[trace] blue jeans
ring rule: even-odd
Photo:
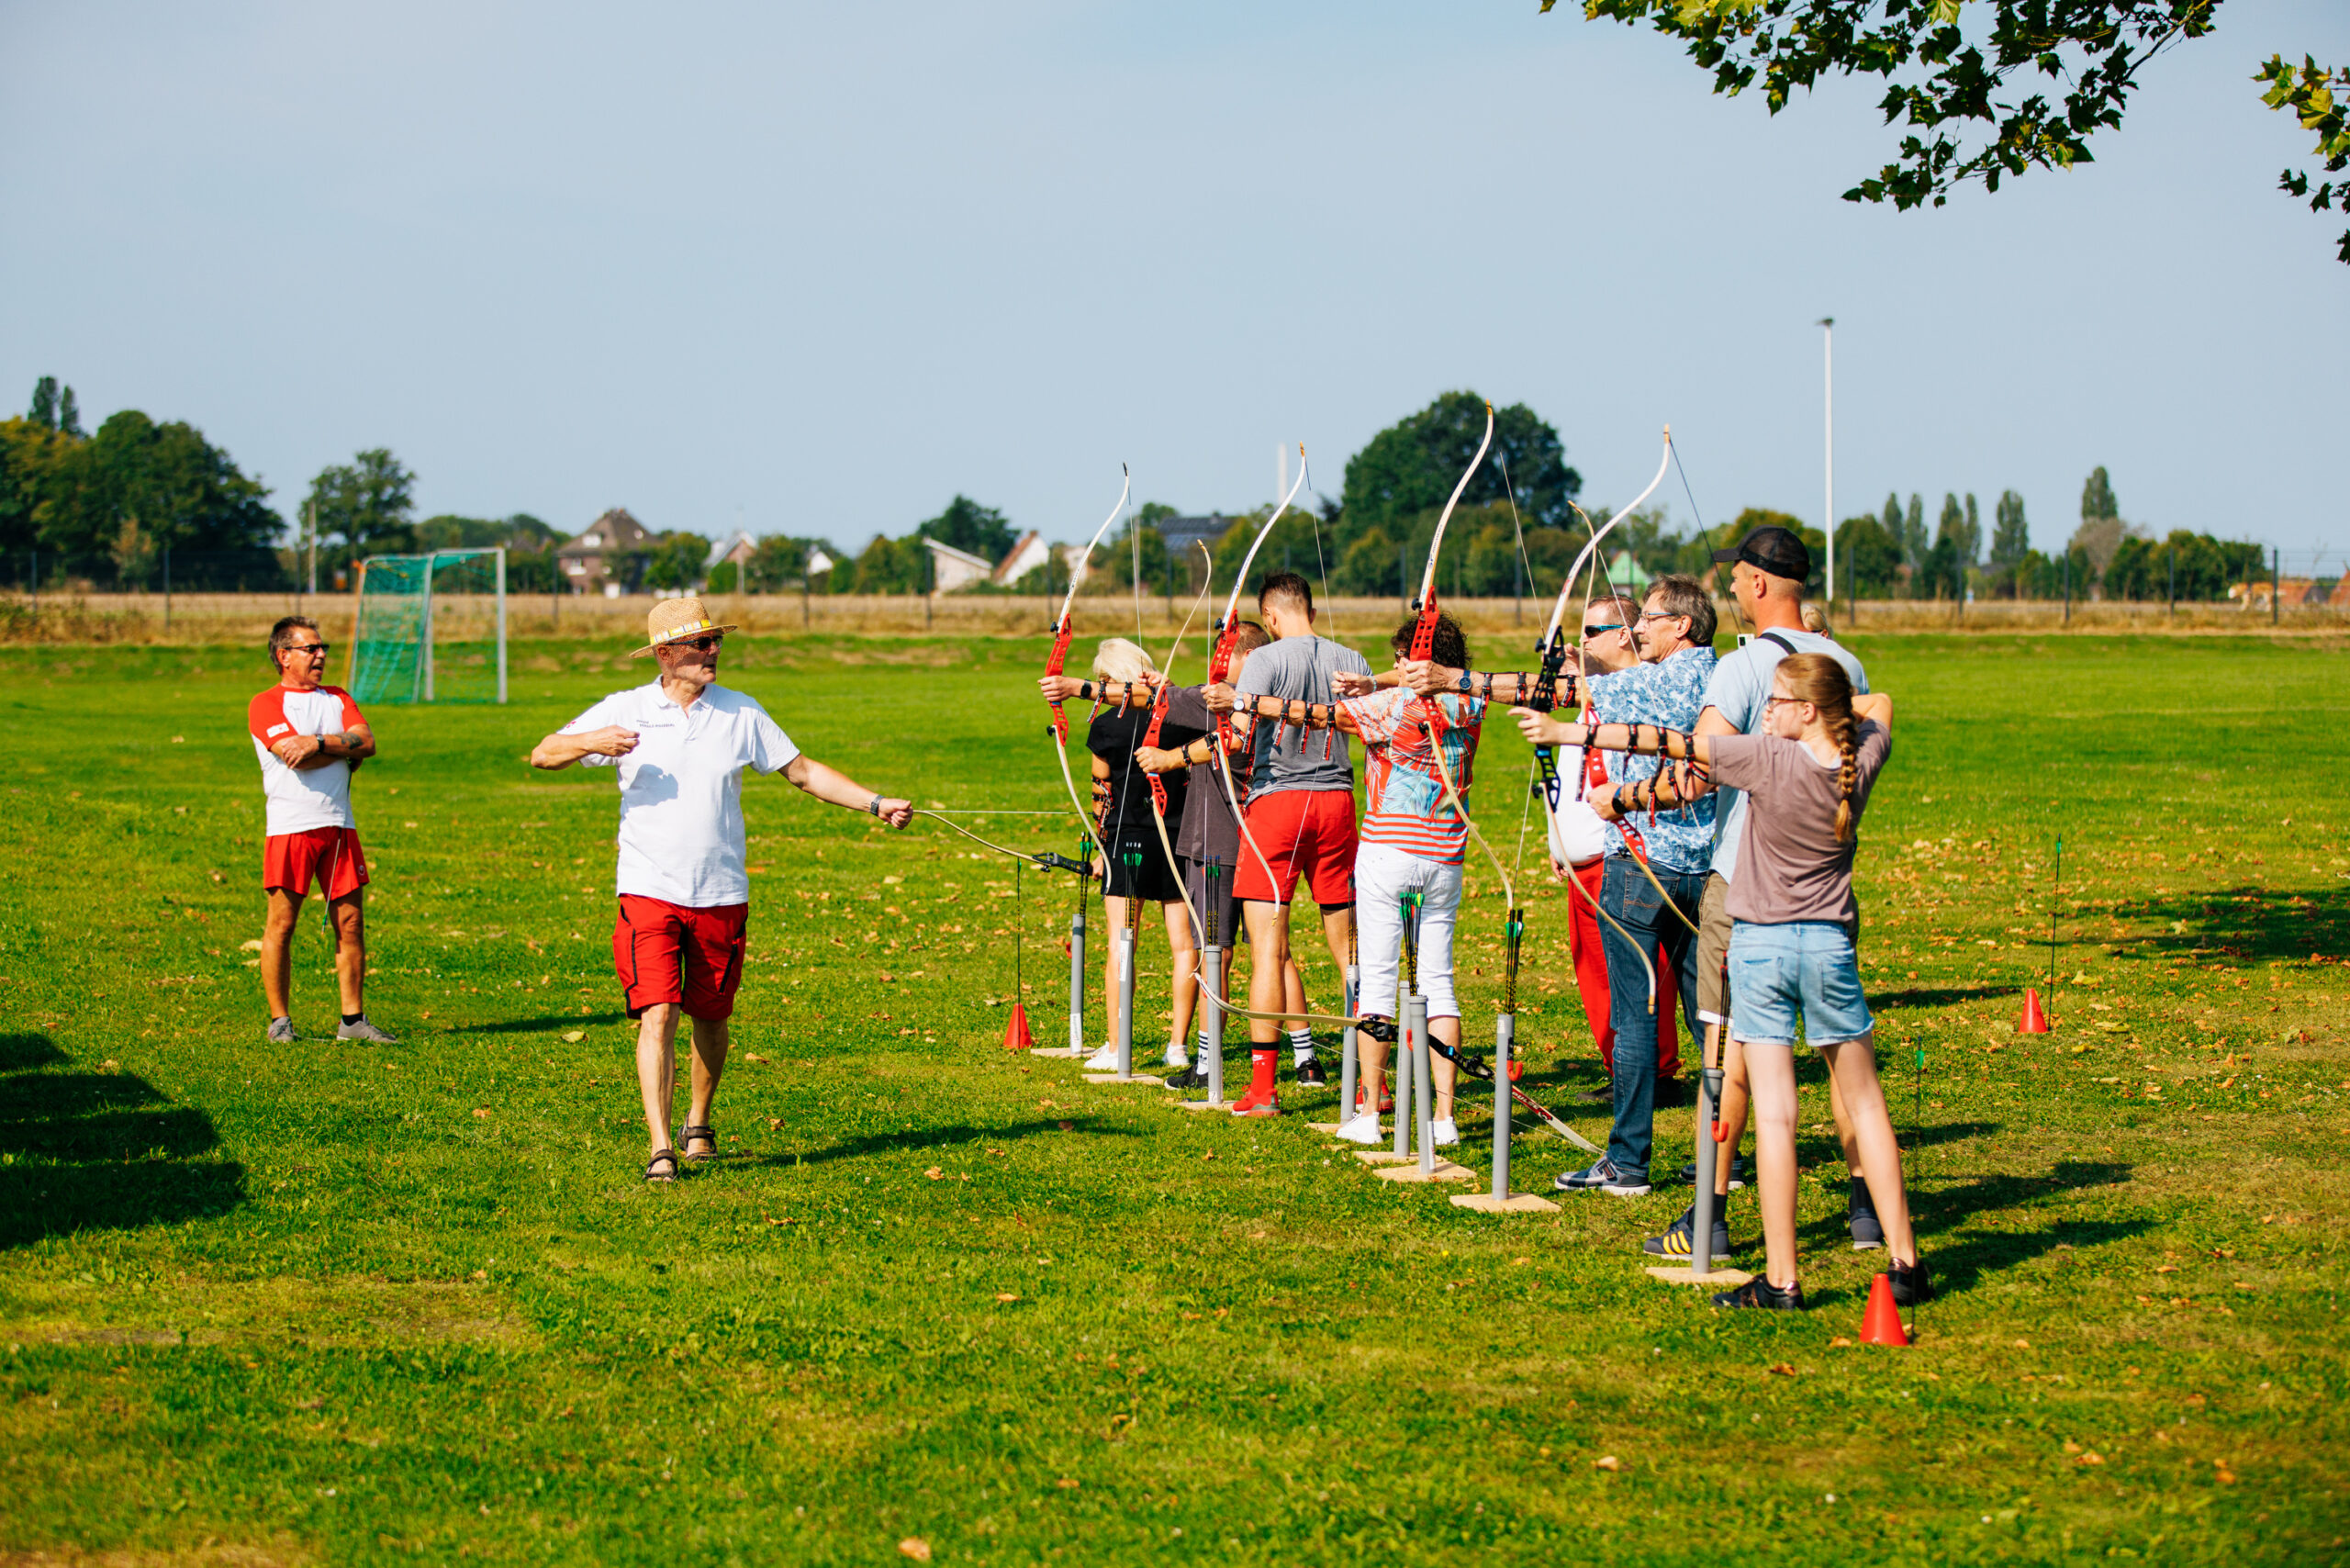
[[[1654,867],[1656,878],[1688,922],[1668,910],[1657,889],[1628,856],[1610,856],[1604,865],[1600,906],[1639,945],[1629,945],[1613,924],[1602,922],[1603,944],[1609,980],[1611,1022],[1616,1035],[1614,1052],[1614,1119],[1606,1156],[1623,1177],[1646,1180],[1651,1157],[1658,1052],[1655,1017],[1648,1006],[1650,977],[1640,956],[1662,949],[1680,979],[1682,1017],[1697,1029],[1697,982],[1695,931],[1707,873],[1680,872]]]

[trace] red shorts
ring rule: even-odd
[[[695,909],[637,895],[621,895],[613,938],[614,959],[631,1017],[637,1017],[654,1004],[679,1004],[689,1017],[715,1021],[730,1017],[741,976],[747,919],[747,903]]]
[[[1355,901],[1354,863],[1358,846],[1352,790],[1281,790],[1261,796],[1246,807],[1246,823],[1258,852],[1243,845],[1234,882],[1234,895],[1244,901],[1290,902],[1302,874],[1308,879],[1315,901],[1326,909],[1351,905]],[[1258,853],[1270,864],[1275,881],[1269,882]]]
[[[367,884],[371,878],[355,828],[324,827],[297,833],[264,837],[263,890],[286,890],[298,897],[308,895],[315,879],[330,900],[345,897]]]

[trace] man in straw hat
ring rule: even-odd
[[[674,1181],[682,1164],[671,1140],[676,1035],[679,1012],[693,1019],[690,1117],[682,1133],[684,1161],[707,1160],[718,1151],[711,1108],[728,1050],[728,1023],[743,966],[748,890],[739,774],[744,767],[777,772],[821,801],[872,813],[895,829],[911,822],[912,801],[875,793],[801,753],[755,699],[717,684],[722,644],[732,626],[713,624],[699,599],[662,600],[648,616],[649,644],[632,655],[657,659],[657,679],[607,697],[533,748],[532,766],[555,771],[576,762],[618,767],[621,793],[614,958],[631,1016],[640,1020],[637,1063],[652,1153],[644,1171],[647,1181]]]

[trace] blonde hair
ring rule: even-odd
[[[1097,679],[1113,680],[1132,684],[1158,674],[1143,647],[1131,641],[1122,638],[1110,638],[1100,644],[1091,665],[1091,673]]]
[[[1799,613],[1802,626],[1807,631],[1834,640],[1834,632],[1824,611],[1817,601],[1807,600],[1802,604]]]
[[[1839,800],[1834,825],[1837,842],[1846,842],[1853,836],[1854,815],[1852,802],[1856,778],[1852,692],[1849,677],[1838,659],[1824,654],[1796,654],[1782,659],[1775,669],[1785,678],[1790,700],[1813,704],[1828,734],[1840,753]]]

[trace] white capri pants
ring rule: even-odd
[[[1403,935],[1402,896],[1414,891],[1423,895],[1416,964],[1417,993],[1426,998],[1429,1018],[1460,1016],[1454,991],[1453,939],[1465,870],[1461,864],[1443,864],[1381,844],[1360,845],[1355,868],[1360,980],[1358,1012],[1396,1017]]]

